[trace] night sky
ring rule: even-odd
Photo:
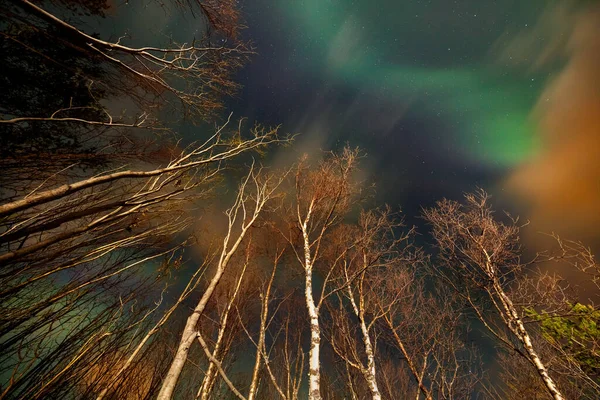
[[[363,165],[377,184],[380,201],[401,205],[410,219],[423,207],[442,197],[456,198],[480,185],[495,195],[499,206],[533,219],[533,230],[557,230],[578,239],[597,241],[596,221],[600,223],[600,93],[600,21],[597,2],[436,0],[424,1],[328,1],[311,0],[292,2],[254,1],[243,5],[249,28],[245,34],[254,41],[260,54],[239,76],[245,88],[232,107],[236,113],[265,123],[282,124],[285,131],[300,132],[299,147],[330,149],[348,142],[362,147],[369,154]],[[568,147],[577,147],[577,155],[566,154]],[[579,54],[586,66],[576,65]],[[574,119],[586,120],[580,125]]]
[[[412,2],[330,1],[276,2],[261,1],[243,5],[249,28],[246,34],[255,42],[260,54],[240,75],[245,88],[233,108],[240,114],[265,123],[282,124],[285,131],[301,132],[300,145],[328,149],[348,142],[363,147],[369,156],[362,165],[368,166],[383,201],[401,205],[408,216],[417,213],[420,207],[444,196],[454,197],[479,185],[491,189],[508,170],[535,153],[534,136],[528,122],[529,113],[540,90],[541,74],[525,74],[495,65],[490,50],[506,32],[533,23],[545,2],[532,2],[525,7],[519,2],[495,2],[465,1],[451,5],[446,1]]]
[[[367,181],[377,184],[377,201],[401,207],[412,224],[422,208],[443,197],[458,199],[463,193],[481,187],[493,194],[498,206],[532,220],[532,231],[557,231],[592,244],[598,244],[600,217],[600,94],[600,9],[598,1],[502,0],[434,0],[422,1],[324,0],[281,1],[258,0],[240,2],[246,24],[245,37],[254,43],[258,53],[236,78],[244,87],[237,98],[228,101],[228,109],[236,116],[269,125],[281,125],[284,132],[300,133],[294,152],[335,149],[347,143],[363,148],[368,155],[362,164]],[[119,8],[118,17],[126,25],[132,45],[147,38],[170,37],[183,41],[201,33],[197,19],[149,6],[142,11]],[[183,128],[184,135],[193,138],[199,134],[197,128]],[[113,37],[120,33],[121,23],[113,24]],[[292,160],[296,156],[288,151],[279,156]]]

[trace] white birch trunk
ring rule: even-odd
[[[181,339],[174,358],[157,398],[157,400],[170,400],[174,392],[176,384],[186,362],[190,347],[197,338],[196,325],[221,277],[224,271],[224,267],[219,266],[213,279],[201,298],[193,312],[188,318],[182,334]]]
[[[304,243],[304,258],[305,280],[305,299],[310,323],[311,343],[310,341],[308,378],[309,382],[309,392],[308,396],[309,400],[321,400],[320,387],[320,328],[318,314],[318,309],[315,304],[312,285],[313,260],[311,255],[310,242],[308,235],[308,223],[311,215],[312,207],[312,203],[308,211],[307,216],[302,226],[302,231]]]
[[[365,347],[365,353],[367,357],[367,366],[365,369],[361,362],[361,372],[366,381],[372,396],[373,400],[381,400],[381,396],[376,379],[376,366],[374,352],[367,325],[364,318],[364,305],[363,298],[359,293],[360,301],[360,307],[358,307],[354,298],[352,290],[352,285],[348,285],[347,289],[349,297],[354,313],[359,319],[361,330],[363,344]]]
[[[275,261],[271,276],[264,294],[263,296],[261,292],[262,301],[261,318],[259,333],[259,338],[257,346],[257,350],[255,356],[255,361],[250,388],[249,389],[248,400],[254,400],[258,391],[259,375],[263,350],[266,355],[265,346],[265,340],[269,310],[269,306],[270,294],[276,271],[279,258],[278,256]],[[277,384],[276,387],[280,394],[284,394],[283,393]],[[275,384],[275,379],[273,379],[273,383]],[[266,364],[268,361],[264,360]]]
[[[247,264],[245,264],[238,280],[233,294],[229,300],[227,306],[221,319],[217,339],[213,353],[213,357],[217,360],[219,360],[221,348],[226,329],[227,329],[229,314],[237,296],[244,275],[246,270]],[[207,399],[214,384],[217,372],[216,364],[211,360],[209,360],[209,368],[208,368],[201,386],[196,397],[203,400]]]
[[[492,280],[492,284],[493,290],[497,293],[499,297],[509,322],[508,328],[516,335],[523,345],[528,355],[530,360],[534,365],[538,373],[542,379],[546,387],[555,400],[565,400],[553,379],[549,375],[547,369],[541,360],[534,348],[530,337],[510,297],[506,294],[499,281],[493,264],[490,256],[486,250],[481,248],[487,259],[485,266],[485,271]],[[516,327],[511,326],[510,322],[514,323]]]
[[[360,318],[360,322],[361,330],[363,338],[363,343],[365,347],[365,352],[367,356],[367,368],[362,372],[366,380],[373,399],[374,400],[381,400],[381,396],[376,379],[376,368],[374,352],[367,327],[365,322],[363,313],[361,313]]]
[[[508,318],[516,325],[516,335],[523,345],[531,361],[534,365],[538,373],[542,379],[546,387],[555,400],[565,400],[557,385],[548,373],[547,369],[539,356],[533,347],[531,338],[526,329],[510,298],[506,294],[498,282],[495,280],[494,285],[496,291],[499,295]],[[512,329],[514,333],[514,328]]]
[[[216,367],[215,362],[209,361],[209,366],[197,395],[197,398],[204,400],[208,399],[209,394],[214,384],[215,379],[217,371],[216,372]],[[219,360],[220,352],[225,330],[227,319],[227,314],[219,330],[216,344],[213,353],[213,357],[217,360]],[[224,321],[225,323],[223,326]]]
[[[423,382],[423,375],[426,368],[427,358],[427,354],[424,355],[423,361],[424,365],[423,368],[423,372],[419,374],[413,361],[411,356],[408,353],[400,337],[397,332],[393,322],[388,315],[384,316],[384,317],[390,329],[397,344],[403,355],[412,374],[416,381],[418,386],[417,395],[417,400],[421,391],[425,396],[426,400],[432,400],[432,397],[429,391],[425,386]]]
[[[306,301],[310,322],[311,341],[309,353],[309,394],[308,398],[311,400],[321,400],[320,387],[320,328],[318,316],[318,311],[314,301],[312,289],[312,265],[306,266],[306,286],[305,293]]]
[[[176,384],[185,364],[191,346],[198,336],[196,329],[197,323],[225,270],[232,256],[234,255],[249,229],[255,222],[265,205],[281,181],[270,187],[268,178],[264,183],[259,183],[252,167],[246,179],[242,182],[234,205],[227,213],[229,220],[228,232],[223,242],[223,247],[216,271],[209,285],[199,301],[193,313],[188,317],[177,351],[161,387],[157,400],[171,400]],[[257,190],[254,209],[247,220],[247,211],[245,203],[245,188],[252,177]],[[241,220],[241,231],[235,241],[228,250],[229,244],[236,222]]]
[[[253,370],[252,378],[251,383],[249,390],[248,396],[248,400],[254,400],[258,391],[259,374],[263,349],[264,347],[265,332],[263,331],[263,327],[261,322],[261,329],[259,338],[258,342],[257,351],[255,355],[255,362]]]

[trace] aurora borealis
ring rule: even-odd
[[[428,120],[435,120],[444,127],[444,139],[472,159],[493,166],[510,166],[523,160],[535,152],[535,143],[528,121],[528,114],[540,90],[541,82],[547,74],[526,74],[499,66],[490,51],[507,31],[532,23],[545,2],[528,2],[528,7],[518,6],[519,2],[496,2],[484,5],[474,1],[451,5],[441,1],[427,2],[328,2],[308,1],[289,4],[282,3],[269,14],[261,14],[259,26],[279,25],[277,33],[272,32],[276,59],[269,64],[297,70],[288,75],[292,81],[295,73],[306,74],[333,86],[339,85],[348,90],[376,97],[379,103],[408,103],[409,114],[414,108]],[[279,47],[287,54],[282,60]],[[265,46],[258,42],[258,46],[263,52]],[[266,16],[272,17],[270,21],[262,20]]]
[[[236,78],[245,88],[228,105],[235,115],[269,125],[281,125],[286,132],[300,133],[295,151],[336,148],[346,143],[362,147],[368,155],[363,164],[378,187],[378,200],[402,206],[408,216],[419,214],[420,208],[442,197],[457,198],[479,186],[495,194],[502,207],[528,218],[543,220],[540,230],[560,229],[562,211],[578,220],[566,233],[595,240],[599,237],[587,224],[600,191],[594,175],[600,168],[591,152],[598,142],[583,140],[583,152],[573,157],[555,157],[548,138],[563,134],[560,144],[566,149],[570,144],[570,110],[563,114],[563,120],[548,123],[547,115],[554,114],[579,86],[591,83],[590,94],[594,92],[599,73],[569,67],[572,58],[571,37],[585,21],[576,15],[588,16],[590,29],[600,36],[594,15],[594,2],[574,0],[561,1],[539,0],[520,2],[515,0],[479,1],[320,1],[274,2],[264,0],[240,3],[248,27],[243,35],[254,43],[258,53]],[[129,19],[134,19],[130,40],[135,41],[148,35],[183,38],[198,32],[193,18],[173,17],[154,7],[124,16],[123,25],[130,26]],[[584,110],[586,138],[598,136],[597,108],[593,93],[574,106]],[[563,171],[564,182],[573,182],[568,196],[562,193],[562,184],[553,188],[555,171]],[[548,90],[566,73],[571,74],[571,87],[563,87],[559,95]],[[578,157],[589,160],[585,166],[575,166]],[[593,47],[580,53],[593,54]]]
[[[533,140],[527,122],[527,113],[537,89],[534,76],[529,80],[521,75],[515,76],[492,66],[487,52],[502,29],[507,29],[516,22],[506,19],[499,24],[496,20],[502,9],[516,10],[514,5],[477,5],[481,2],[461,2],[461,6],[430,2],[417,2],[407,5],[398,1],[373,7],[373,2],[360,2],[344,10],[343,4],[312,2],[289,13],[292,18],[297,15],[308,31],[320,32],[315,44],[325,47],[327,72],[355,86],[364,86],[388,98],[413,97],[424,100],[427,115],[440,117],[445,125],[455,124],[454,130],[460,131],[458,138],[471,156],[479,161],[509,165],[522,160],[534,151]]]
[[[243,4],[249,27],[247,34],[256,44],[259,55],[240,75],[245,88],[233,107],[237,113],[267,123],[283,125],[284,129],[302,134],[299,141],[308,147],[331,148],[347,141],[365,148],[369,156],[366,162],[378,184],[383,200],[402,205],[405,210],[418,212],[419,207],[441,197],[455,197],[479,185],[498,194],[517,212],[526,212],[518,192],[505,196],[507,189],[514,189],[512,175],[539,158],[546,149],[538,111],[549,100],[546,89],[561,73],[567,60],[566,43],[576,21],[569,16],[582,9],[587,13],[588,2],[518,1],[365,1],[306,1],[273,3],[264,1]],[[600,191],[592,185],[593,199]]]

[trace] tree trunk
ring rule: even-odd
[[[223,265],[218,268],[210,284],[199,301],[193,312],[187,319],[176,354],[168,372],[164,380],[160,391],[156,400],[170,400],[172,396],[179,377],[182,371],[188,355],[190,347],[197,338],[196,325],[219,281],[225,269]]]
[[[221,319],[216,342],[213,353],[213,357],[221,362],[219,359],[225,334],[227,327],[229,314],[236,298],[246,269],[246,264],[244,267],[236,286],[234,293],[228,302],[227,306]],[[215,363],[211,360],[209,360],[209,366],[205,375],[205,377],[199,390],[196,398],[203,400],[207,400],[214,384],[217,373],[217,369]]]
[[[320,387],[320,328],[318,316],[318,311],[314,301],[312,289],[312,266],[306,267],[306,284],[305,293],[306,301],[310,322],[311,341],[309,355],[309,394],[308,398],[311,400],[321,400]]]
[[[258,392],[259,374],[263,352],[265,348],[265,341],[269,308],[270,294],[276,271],[279,258],[283,253],[280,253],[275,259],[273,268],[270,279],[266,288],[264,295],[261,292],[262,301],[261,318],[259,332],[259,338],[257,346],[257,350],[255,356],[255,362],[248,396],[248,400],[254,400]],[[278,392],[282,395],[283,393],[277,385]]]
[[[308,235],[308,223],[311,213],[310,207],[306,219],[302,226],[302,230],[304,243],[305,297],[310,324],[311,340],[309,355],[309,369],[308,373],[309,385],[309,392],[308,396],[309,400],[321,400],[320,387],[320,328],[318,314],[318,309],[315,304],[312,287],[312,274],[313,262],[310,247],[310,241]]]
[[[365,352],[367,356],[367,368],[363,372],[364,377],[367,382],[373,400],[381,400],[381,395],[378,386],[376,378],[376,372],[375,357],[367,326],[364,320],[364,316],[361,311],[359,316],[360,320],[360,325],[363,338],[363,343],[365,347]]]
[[[260,334],[257,346],[257,350],[255,356],[255,360],[251,382],[248,395],[248,400],[255,400],[258,390],[259,375],[262,356],[262,352],[264,347],[265,337],[265,333],[263,329],[263,324],[261,320],[261,327]]]
[[[423,382],[422,375],[417,370],[415,366],[411,357],[405,347],[393,324],[393,322],[388,315],[384,316],[384,317],[389,327],[398,346],[402,353],[411,373],[415,379],[417,383],[418,387],[417,394],[417,399],[419,396],[419,391],[423,393],[427,400],[432,400],[432,397],[429,391],[425,386]],[[427,360],[426,355],[424,358],[424,365]]]
[[[496,281],[494,285],[496,291],[499,295],[508,317],[516,326],[516,334],[524,347],[530,360],[535,367],[538,373],[542,379],[546,387],[555,400],[564,400],[564,398],[553,379],[549,376],[547,369],[541,360],[534,348],[530,337],[510,298],[506,294],[498,282]],[[514,328],[512,329],[514,333]]]
[[[347,288],[348,296],[354,313],[359,320],[361,331],[363,344],[365,347],[365,353],[367,357],[367,365],[366,369],[360,362],[360,370],[367,383],[373,399],[376,400],[381,400],[381,396],[376,379],[376,369],[374,351],[370,338],[369,331],[364,316],[364,299],[361,292],[362,287],[359,288],[359,306],[357,306],[352,290],[353,286],[348,284]]]

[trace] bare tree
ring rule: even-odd
[[[187,117],[202,118],[213,115],[222,109],[222,97],[234,94],[239,86],[230,79],[234,71],[246,62],[252,51],[247,44],[238,40],[238,33],[242,26],[239,13],[234,2],[213,0],[181,3],[188,11],[195,12],[205,18],[207,34],[203,37],[191,40],[189,44],[150,45],[141,47],[126,46],[122,43],[124,37],[115,42],[106,41],[87,33],[47,10],[27,0],[12,0],[10,19],[24,26],[42,27],[41,31],[55,41],[66,44],[79,54],[79,58],[94,60],[104,71],[100,79],[90,80],[90,84],[95,80],[97,85],[118,95],[124,95],[133,101],[141,112],[129,121],[122,118],[115,120],[105,106],[100,109],[106,112],[103,117],[90,119],[71,116],[69,112],[86,105],[70,104],[55,111],[52,115],[32,116],[25,115],[3,120],[2,124],[38,121],[65,122],[110,126],[144,127],[155,122],[154,109],[158,106],[170,106],[172,110]],[[21,44],[26,51],[38,52],[60,64],[47,49],[31,47],[19,40],[19,35],[6,35],[10,39]],[[211,35],[222,39],[217,46],[211,40]]]
[[[178,1],[155,4],[168,12],[182,12],[199,18],[198,25],[205,28],[201,37],[190,38],[188,44],[177,44],[170,40],[157,40],[141,47],[126,46],[127,34],[113,42],[100,39],[96,33],[83,31],[90,26],[78,17],[83,13],[103,17],[107,3],[95,0],[52,1],[57,7],[45,10],[42,5],[25,0],[12,0],[0,12],[4,23],[0,32],[0,44],[7,69],[2,77],[2,86],[6,88],[0,95],[0,164],[5,172],[0,178],[2,189],[0,198],[11,201],[34,189],[72,182],[133,163],[170,159],[170,150],[177,151],[177,136],[172,132],[173,124],[181,117],[195,124],[218,117],[223,108],[223,98],[236,92],[239,86],[232,79],[234,72],[247,61],[252,52],[248,44],[240,40],[238,34],[243,25],[236,3],[230,0]]]
[[[88,379],[98,365],[113,362],[120,351],[133,343],[137,342],[151,321],[160,304],[152,304],[144,293],[149,287],[148,282],[141,282],[129,286],[127,296],[117,288],[107,287],[81,292],[76,296],[67,297],[56,306],[49,309],[43,314],[31,317],[27,324],[14,329],[3,337],[3,373],[11,372],[11,377],[3,389],[1,397],[38,398],[61,397],[73,392],[85,382],[90,383]]]
[[[366,383],[373,399],[381,399],[377,376],[376,359],[377,325],[390,311],[390,305],[382,305],[386,300],[380,297],[384,292],[379,289],[392,274],[403,275],[406,271],[401,264],[411,262],[418,263],[418,257],[410,253],[406,242],[411,234],[397,235],[402,226],[388,207],[380,210],[361,212],[356,229],[349,227],[336,231],[334,236],[346,241],[346,244],[332,246],[332,257],[337,258],[341,256],[342,261],[331,263],[340,265],[335,272],[332,286],[338,298],[337,310],[329,309],[332,317],[329,340],[336,354],[343,359],[345,363],[359,371]],[[409,280],[393,288],[398,293],[404,293]],[[358,333],[352,327],[352,319],[357,319]]]
[[[143,337],[135,346],[131,345],[118,350],[124,355],[117,360],[118,368],[112,368],[108,371],[103,373],[102,384],[104,386],[96,400],[103,400],[111,390],[119,390],[124,384],[118,385],[117,383],[123,375],[128,374],[137,357],[142,354],[145,347],[160,330],[162,326],[166,324],[177,309],[199,285],[202,275],[205,271],[206,264],[210,261],[210,257],[207,257],[205,262],[200,265],[188,280],[186,285],[177,299],[160,317],[154,325],[149,328]],[[133,351],[129,352],[129,347],[133,347]],[[142,374],[147,374],[145,370]]]
[[[231,208],[226,212],[228,229],[223,242],[221,252],[216,263],[214,274],[209,284],[192,313],[188,318],[173,360],[158,395],[159,399],[171,399],[179,377],[187,359],[188,352],[193,343],[201,338],[196,327],[200,318],[207,304],[234,254],[235,254],[249,230],[254,224],[269,201],[275,196],[276,190],[286,175],[264,175],[262,169],[257,170],[251,168],[250,173],[241,183],[236,200]]]
[[[465,322],[445,290],[429,290],[422,277],[426,270],[427,260],[422,250],[411,243],[414,230],[402,233],[402,223],[389,208],[360,213],[357,228],[346,227],[337,231],[335,237],[345,240],[349,248],[340,252],[340,246],[333,246],[333,254],[344,254],[332,286],[339,299],[333,307],[328,302],[331,321],[327,330],[329,341],[334,351],[345,363],[348,389],[353,398],[382,397],[382,387],[390,391],[389,375],[394,368],[390,365],[390,357],[397,365],[395,372],[408,373],[407,378],[398,381],[405,385],[404,394],[415,389],[415,398],[452,398],[472,395],[479,378],[469,370],[475,371],[474,359],[464,360],[470,353],[459,339]],[[364,381],[357,380],[353,371],[357,371]],[[386,365],[385,371],[380,371],[379,363]],[[369,390],[363,394],[364,383]]]
[[[107,3],[95,0],[53,1],[51,5],[14,0],[1,9],[0,47],[9,67],[1,79],[7,88],[0,95],[0,138],[3,173],[0,194],[0,296],[3,314],[0,318],[2,376],[11,376],[3,384],[1,397],[63,397],[77,394],[86,397],[136,397],[126,386],[139,382],[139,395],[150,396],[160,388],[164,362],[141,368],[140,359],[156,362],[163,356],[154,349],[165,349],[164,327],[178,309],[200,285],[202,274],[211,268],[200,264],[177,298],[171,298],[167,288],[183,263],[184,251],[193,242],[188,229],[198,219],[193,209],[211,193],[228,160],[280,141],[276,129],[252,128],[249,134],[229,127],[230,117],[205,139],[183,146],[169,124],[184,119],[194,124],[218,117],[225,97],[234,94],[239,87],[231,78],[254,51],[237,35],[243,27],[236,2],[228,0],[171,3],[201,17],[205,34],[187,43],[159,42],[138,47],[127,45],[125,36],[116,41],[104,40],[78,19],[80,13],[102,16]],[[260,177],[253,168],[229,217],[230,229],[216,271],[219,276],[277,185],[275,177]],[[207,299],[219,280],[217,276],[205,294]],[[239,241],[229,238],[241,229]],[[247,215],[252,200],[257,208]],[[212,358],[223,358],[215,351],[210,351]],[[206,382],[214,381],[214,367]],[[254,183],[254,191],[245,186]]]
[[[440,201],[435,208],[424,210],[425,219],[432,225],[432,234],[439,251],[439,275],[445,283],[454,287],[489,331],[504,344],[519,351],[534,367],[549,393],[557,400],[565,399],[554,378],[550,376],[549,371],[533,343],[532,337],[524,323],[522,314],[509,295],[509,285],[514,276],[522,271],[524,265],[520,262],[519,227],[515,221],[511,221],[507,224],[497,221],[494,217],[489,202],[489,196],[482,191],[475,194],[466,194],[466,205],[446,200]],[[496,327],[494,318],[500,318],[502,331]]]
[[[3,286],[0,296],[5,301],[6,311],[0,321],[0,330],[6,333],[66,298],[118,279],[143,265],[179,249],[181,245],[169,245],[172,236],[183,231],[192,221],[185,208],[199,197],[205,195],[225,158],[276,139],[274,131],[256,135],[253,139],[228,146],[224,142],[221,129],[208,141],[184,151],[166,166],[150,170],[134,170],[112,172],[40,192],[33,191],[21,199],[1,205],[3,218],[0,239],[2,272],[0,276]],[[68,284],[52,285],[52,280],[67,278]],[[50,284],[51,290],[45,289],[46,297],[40,297],[36,292]]]
[[[249,262],[250,254],[250,240],[246,247],[246,255],[242,265],[241,270],[231,287],[224,289],[224,292],[220,297],[218,291],[224,287],[223,282],[218,286],[214,296],[217,310],[220,303],[224,305],[223,309],[220,313],[218,320],[216,339],[214,342],[213,350],[209,350],[208,345],[202,345],[211,353],[208,366],[204,374],[204,378],[196,396],[201,399],[208,399],[214,386],[218,374],[222,376],[224,372],[218,371],[217,363],[221,365],[221,369],[223,369],[224,360],[231,346],[231,342],[236,336],[233,328],[231,318],[235,324],[233,316],[239,296]],[[201,345],[206,342],[198,340]],[[207,313],[203,315],[207,317]],[[247,295],[246,298],[251,297]]]
[[[567,398],[596,398],[600,392],[600,383],[598,371],[598,348],[600,344],[600,337],[594,327],[600,319],[600,314],[593,303],[587,304],[579,302],[583,297],[569,281],[556,274],[545,270],[540,266],[513,282],[511,288],[511,296],[518,307],[522,309],[524,322],[529,328],[535,345],[552,371]],[[558,262],[565,272],[572,274],[578,269],[582,272],[589,273],[595,262],[589,250],[577,243],[564,241],[556,235],[552,235],[558,245],[556,250],[539,253],[535,258],[541,263]],[[504,376],[510,383],[509,387],[519,390],[524,390],[522,385],[524,376],[515,376],[509,369],[520,361],[514,360],[516,354],[502,354],[503,360],[506,364]]]
[[[289,242],[303,271],[304,279],[304,296],[310,322],[311,341],[309,353],[309,399],[320,399],[320,354],[321,332],[319,320],[320,307],[325,297],[325,293],[334,265],[328,266],[329,272],[325,273],[320,298],[315,296],[314,291],[313,277],[321,256],[322,246],[327,234],[335,225],[339,224],[346,213],[358,189],[353,180],[353,175],[359,155],[358,151],[346,147],[340,155],[332,153],[314,169],[310,168],[305,156],[296,167],[294,178],[295,194],[289,209],[290,218],[288,232],[281,231]]]
[[[249,336],[251,340],[256,348],[254,366],[252,370],[252,376],[248,393],[248,400],[256,399],[259,391],[259,383],[261,368],[263,365],[271,378],[273,384],[280,395],[285,398],[283,391],[275,379],[269,360],[269,353],[266,346],[267,335],[273,318],[270,314],[270,304],[272,300],[273,283],[274,283],[278,265],[285,251],[285,247],[282,251],[276,249],[273,261],[273,266],[271,274],[267,281],[263,284],[260,293],[261,306],[260,315],[259,333],[257,342]]]
[[[265,326],[266,332],[271,338],[272,344],[267,347],[266,340],[261,352],[262,360],[267,377],[262,378],[268,382],[259,388],[271,394],[269,398],[279,397],[288,400],[298,400],[307,360],[303,349],[305,336],[302,329],[298,329],[299,326],[304,326],[307,321],[305,303],[300,297],[295,297],[296,291],[291,291],[278,304],[272,315],[261,328]],[[263,313],[268,309],[262,307]]]

